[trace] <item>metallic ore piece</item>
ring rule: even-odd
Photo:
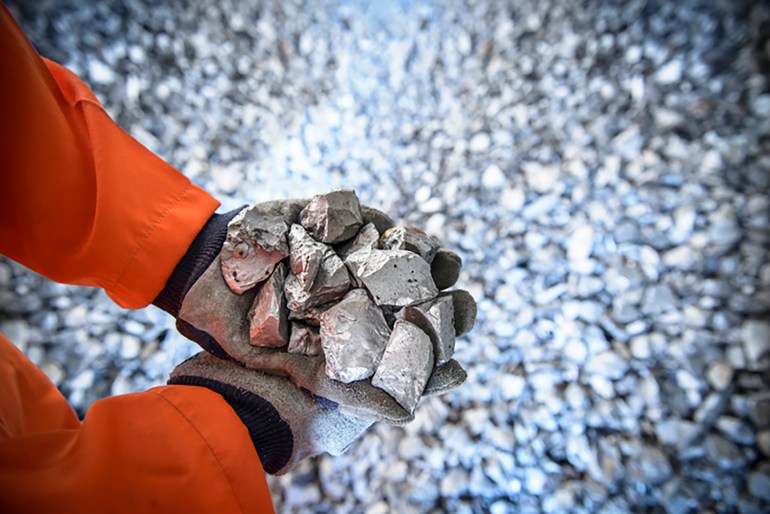
[[[364,289],[354,289],[347,294],[343,300],[322,314],[320,331],[322,348],[326,359],[326,374],[329,378],[346,383],[368,378],[374,374],[387,344],[390,332],[381,312],[370,299]]]
[[[397,320],[379,365],[371,381],[372,385],[385,391],[411,414],[419,401],[434,366],[433,346],[428,335],[413,324],[404,320]]]
[[[310,308],[319,305],[341,298],[350,289],[350,278],[346,267],[342,261],[331,248],[327,247],[317,275],[310,290],[306,291],[300,278],[292,272],[286,280],[285,291],[289,309],[296,312],[306,311]]]
[[[347,257],[346,264],[357,279],[361,281],[373,296],[377,305],[392,306],[407,306],[425,302],[437,296],[439,292],[432,279],[430,265],[415,253],[403,250],[373,250],[368,252],[358,252]]]
[[[308,292],[311,288],[325,254],[327,246],[314,240],[301,225],[293,224],[289,232],[288,238],[290,253],[290,267],[292,272],[299,280],[303,285],[304,290]]]
[[[363,219],[360,205],[354,190],[340,190],[320,195],[316,195],[300,214],[299,219],[301,225],[316,239],[328,244],[337,243],[352,238],[363,224]]]
[[[438,239],[412,226],[396,226],[386,231],[381,237],[379,241],[380,248],[385,249],[391,249],[408,250],[421,256],[426,262],[431,263],[440,247],[440,243]]]
[[[320,316],[334,304],[336,303],[334,301],[323,305],[313,306],[301,311],[295,311],[289,310],[289,320],[294,321],[299,321],[305,324],[316,327],[320,327]]]
[[[286,273],[287,269],[285,263],[279,263],[275,268],[269,279],[262,284],[255,297],[248,315],[250,326],[250,334],[249,341],[252,346],[267,347],[282,347],[289,341],[289,323],[287,317],[286,301],[283,293]]]
[[[427,334],[432,342],[437,365],[441,365],[449,361],[453,355],[455,344],[454,305],[452,296],[441,296],[432,301],[417,305],[404,307],[397,314],[397,318],[406,320],[414,324]]]
[[[362,251],[369,251],[378,248],[378,244],[380,237],[380,235],[373,223],[367,223],[358,233],[352,241],[343,245],[341,249],[338,250],[338,255],[344,260],[351,254]]]
[[[221,270],[226,282],[233,292],[241,294],[269,277],[276,263],[290,254],[286,238],[289,228],[281,217],[264,211],[257,204],[242,211],[232,219],[228,226],[227,236],[221,252]]]
[[[291,334],[288,346],[288,353],[297,354],[302,354],[310,356],[318,356],[323,355],[323,350],[321,346],[321,341],[319,332],[317,328],[311,327],[303,324],[291,322]]]

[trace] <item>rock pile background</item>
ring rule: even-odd
[[[770,279],[769,248],[770,96],[768,89],[770,16],[760,2],[711,0],[651,1],[302,2],[106,1],[90,6],[76,1],[9,2],[12,10],[41,53],[70,67],[92,86],[106,108],[125,129],[232,208],[243,203],[354,187],[362,200],[437,236],[466,259],[461,284],[479,299],[479,321],[472,335],[458,341],[456,357],[469,371],[468,383],[451,394],[423,402],[408,427],[376,426],[344,456],[308,461],[290,475],[269,480],[280,512],[615,512],[635,510],[763,512],[770,508]],[[81,414],[95,399],[161,385],[174,364],[197,349],[174,332],[171,318],[156,309],[122,312],[99,291],[53,284],[7,261],[0,261],[0,327],[50,376]]]

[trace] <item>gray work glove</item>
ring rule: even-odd
[[[204,351],[175,367],[168,384],[206,387],[220,394],[238,415],[248,430],[265,471],[272,474],[281,475],[293,468],[300,460],[323,453],[339,455],[373,424],[373,420],[344,414],[333,404],[295,386],[289,378],[248,369],[236,363],[215,357]]]
[[[221,259],[224,254],[230,260],[245,243],[243,233],[234,228],[237,223],[230,223],[229,232],[226,225],[237,215],[260,217],[283,220],[289,226],[296,221],[301,210],[308,204],[308,200],[287,200],[262,203],[212,219],[188,252],[164,291],[154,302],[177,317],[179,331],[216,356],[234,361],[250,369],[289,377],[296,386],[335,403],[346,414],[397,424],[408,422],[413,417],[388,394],[363,380],[346,384],[327,378],[324,369],[324,358],[288,353],[284,350],[254,346],[249,343],[249,324],[247,318],[257,287],[236,295],[224,280]],[[465,380],[465,372],[456,361],[452,360],[435,368],[423,394],[440,394],[455,388]],[[431,271],[438,289],[450,288],[459,276],[461,261],[458,255],[441,248],[433,260]],[[452,295],[455,311],[455,328],[458,336],[468,332],[474,323],[476,309],[475,302],[465,290],[445,293]],[[380,233],[393,226],[393,222],[385,213],[363,206],[363,221],[373,223]]]

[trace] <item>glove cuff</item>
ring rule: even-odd
[[[220,252],[226,238],[228,224],[245,206],[223,214],[213,214],[198,234],[185,254],[172,273],[163,289],[153,301],[154,305],[169,313],[176,318],[186,294]]]
[[[185,385],[205,387],[221,395],[239,417],[248,430],[256,451],[266,473],[274,474],[286,466],[294,450],[294,440],[292,432],[288,424],[281,417],[277,410],[268,402],[259,396],[229,384],[206,378],[194,376],[175,376],[170,379],[168,383],[174,385]]]

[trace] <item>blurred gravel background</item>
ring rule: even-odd
[[[770,510],[770,218],[770,93],[770,15],[760,2],[711,0],[657,1],[458,1],[240,2],[113,0],[95,3],[67,1],[10,2],[11,9],[41,53],[68,66],[88,82],[121,126],[232,208],[246,202],[314,194],[343,186],[357,189],[362,201],[424,228],[464,255],[462,283],[481,303],[476,331],[459,342],[457,357],[469,370],[468,384],[449,395],[424,402],[408,427],[376,426],[344,456],[307,462],[289,476],[269,480],[279,512],[625,512],[760,512]],[[101,291],[54,284],[6,260],[0,262],[0,327],[61,389],[81,415],[97,399],[163,384],[173,365],[197,349],[174,332],[172,319],[156,309],[122,312]]]

